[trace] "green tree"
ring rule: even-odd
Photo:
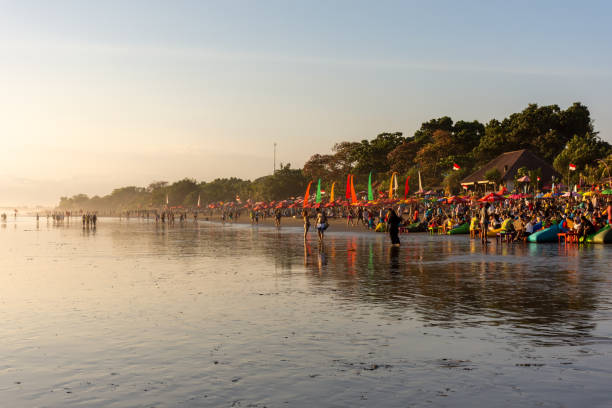
[[[439,130],[443,131],[452,132],[453,130],[453,121],[449,116],[445,116],[440,118],[435,119],[431,119],[430,121],[422,123],[420,128],[414,133],[414,141],[421,147],[426,144],[432,142],[434,133]]]
[[[444,178],[442,184],[445,190],[446,194],[450,195],[453,194],[459,194],[462,190],[460,182],[464,178],[468,175],[468,171],[463,168],[457,171],[452,171],[447,174]]]
[[[356,148],[356,156],[355,173],[364,175],[372,171],[376,173],[387,173],[390,169],[390,165],[387,157],[390,152],[406,141],[401,132],[393,133],[381,133],[376,138],[371,141],[366,140],[362,140],[360,146]]]
[[[521,112],[513,114],[501,121],[492,120],[485,126],[485,133],[479,144],[474,150],[474,156],[481,164],[504,152],[522,149],[529,149],[544,159],[551,163],[561,151],[565,145],[574,135],[583,136],[589,133],[594,133],[588,109],[579,103],[575,103],[563,112],[557,105],[541,106],[531,104]]]
[[[588,165],[596,165],[598,160],[605,158],[612,152],[612,146],[608,143],[591,134],[587,134],[583,136],[577,135],[573,137],[555,159],[553,165],[557,171],[564,176],[563,180],[567,181],[569,176],[569,180],[572,184],[578,181],[580,172],[585,170]],[[569,169],[569,163],[575,164],[578,170],[571,172]]]

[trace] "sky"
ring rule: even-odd
[[[277,143],[277,161],[300,167],[314,153],[328,153],[336,142],[372,138],[384,131],[412,134],[425,120],[446,115],[456,120],[497,120],[525,108],[528,103],[557,104],[564,109],[577,100],[588,106],[600,137],[612,143],[612,24],[612,3],[603,1],[374,1],[136,1],[57,1],[0,0],[0,205],[57,205],[60,196],[108,194],[116,187],[132,185],[145,186],[156,180],[174,181],[187,177],[205,181],[232,176],[253,179],[273,172],[273,142]]]

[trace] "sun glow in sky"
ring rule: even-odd
[[[609,23],[612,9],[607,2],[515,1],[432,2],[280,1],[0,1],[0,205],[33,204],[57,204],[60,195],[107,194],[115,187],[191,177],[201,180],[232,176],[252,179],[272,172],[272,142],[278,142],[278,160],[299,167],[314,153],[327,153],[336,141],[370,138],[383,131],[400,131],[411,135],[424,121],[447,114],[456,119],[489,121],[523,109],[528,103],[569,105],[576,100],[588,106],[601,137],[612,142],[612,101],[612,30]]]

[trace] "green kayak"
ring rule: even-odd
[[[465,223],[461,225],[448,231],[447,234],[451,235],[462,234],[468,234],[469,232],[469,223]]]
[[[612,243],[612,228],[609,226],[611,225],[607,225],[601,229],[596,233],[591,236],[587,237],[587,242],[597,243],[601,244],[605,244]],[[591,238],[591,240],[588,239]]]

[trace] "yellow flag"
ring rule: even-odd
[[[390,180],[389,193],[388,195],[389,199],[392,199],[393,197],[394,177],[397,180],[397,172],[393,172]],[[396,182],[397,185],[397,181]]]

